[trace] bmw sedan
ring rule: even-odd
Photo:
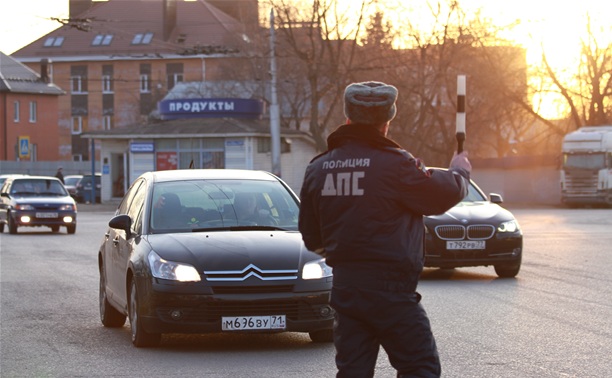
[[[110,222],[98,252],[100,280],[99,291],[100,322],[107,327],[122,327],[129,318],[133,345],[137,347],[156,346],[160,341],[163,333],[305,332],[316,342],[332,342],[333,311],[329,305],[332,277],[331,270],[322,258],[305,248],[297,225],[299,209],[299,198],[282,180],[267,172],[243,170],[205,170],[148,171],[133,182]]]
[[[448,268],[482,266],[493,266],[497,275],[503,278],[515,277],[519,272],[521,266],[523,237],[522,232],[517,221],[511,212],[499,206],[503,201],[500,195],[492,193],[488,201],[483,191],[472,181],[469,187],[468,195],[458,204],[442,215],[425,217],[426,234],[425,239],[425,266],[430,267]]]
[[[50,227],[53,232],[58,232],[61,226],[66,228],[68,234],[74,234],[76,230],[76,220],[77,210],[75,202],[65,188],[60,180],[54,177],[40,176],[13,176],[8,178],[0,188],[0,233],[7,226],[10,234],[16,234],[19,227]]]

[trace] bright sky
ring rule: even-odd
[[[538,60],[541,54],[540,46],[543,45],[551,64],[557,68],[576,67],[576,60],[579,55],[580,38],[585,34],[585,23],[587,12],[596,28],[595,33],[602,36],[601,42],[612,43],[612,22],[610,18],[612,11],[612,0],[582,0],[574,1],[544,0],[518,0],[508,1],[486,0],[459,0],[461,7],[465,10],[481,9],[483,16],[489,18],[499,25],[506,25],[520,19],[520,24],[509,38],[517,41],[527,47],[528,60],[532,62]],[[2,0],[0,7],[2,18],[0,25],[0,51],[8,55],[61,26],[57,21],[49,20],[53,17],[60,18],[68,18],[68,0]],[[402,0],[378,0],[382,4],[386,4],[389,9]],[[418,1],[412,0],[409,5],[418,8]],[[267,0],[259,0],[260,7],[265,6]],[[350,0],[352,6],[358,1]],[[420,0],[424,6],[427,0]],[[417,18],[411,13],[412,20]]]

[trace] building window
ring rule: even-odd
[[[19,101],[15,101],[14,104],[14,122],[16,123],[20,122],[20,103]]]
[[[271,153],[271,138],[265,138],[259,137],[261,138],[257,138],[257,153]],[[291,153],[291,143],[289,139],[285,138],[281,138],[281,153]]]
[[[78,116],[72,118],[71,132],[73,135],[77,135],[82,133],[82,117]]]
[[[102,92],[105,93],[113,93],[113,83],[112,79],[110,75],[103,75],[102,78]]]
[[[83,157],[82,154],[74,154],[72,155],[73,161],[78,162],[79,162],[83,161]]]
[[[134,45],[141,44],[150,44],[151,41],[153,36],[153,33],[150,32],[146,33],[136,33],[131,43]]]
[[[113,38],[113,34],[99,34],[94,37],[92,44],[94,46],[107,46],[111,44]]]
[[[104,116],[103,117],[103,130],[111,130],[112,128],[112,116],[108,115]]]
[[[177,74],[179,73],[175,74],[172,74],[168,75],[168,90],[170,90],[178,83],[183,81],[183,74]]]
[[[170,63],[166,65],[167,83],[167,89],[170,90],[179,82],[183,81],[183,63]]]
[[[151,92],[150,81],[150,75],[148,74],[141,74],[140,77],[140,93],[149,93]]]
[[[82,94],[83,93],[87,93],[86,79],[84,77],[80,76],[71,76],[71,92],[74,93]]]
[[[65,38],[60,36],[58,37],[50,37],[46,39],[43,45],[45,47],[60,47],[63,43],[64,39]]]
[[[29,120],[31,123],[35,123],[37,120],[37,104],[35,101],[31,101],[30,103]]]

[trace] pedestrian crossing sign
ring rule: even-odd
[[[29,136],[19,136],[18,145],[19,158],[29,158],[30,156],[30,140]]]

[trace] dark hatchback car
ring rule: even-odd
[[[480,188],[472,181],[470,185],[468,195],[458,204],[442,215],[425,217],[426,234],[425,239],[425,266],[430,267],[448,268],[482,266],[493,266],[497,275],[504,278],[515,277],[519,272],[521,266],[523,237],[519,224],[511,212],[499,206],[503,201],[500,195],[492,193],[490,202]]]
[[[76,185],[75,190],[74,197],[77,203],[93,203],[92,198],[92,174],[88,175],[85,175],[80,179]],[[101,200],[101,174],[97,173],[95,176],[95,181],[96,185],[95,192],[95,202],[100,204]]]
[[[60,227],[66,227],[68,234],[74,234],[76,230],[77,207],[74,200],[69,194],[59,179],[54,177],[38,176],[20,176],[8,178],[0,189],[0,232],[3,232],[6,224],[10,234],[16,234],[19,227],[39,227],[43,226],[50,227],[53,232],[59,231]]]
[[[130,187],[109,224],[98,253],[100,278],[99,305],[102,324],[107,327],[121,327],[129,317],[133,344],[137,347],[156,346],[162,335],[168,333],[307,332],[314,342],[332,342],[333,311],[329,305],[332,277],[331,270],[322,258],[305,248],[298,227],[299,199],[289,187],[273,174],[259,171],[206,169],[150,172],[141,175]]]

